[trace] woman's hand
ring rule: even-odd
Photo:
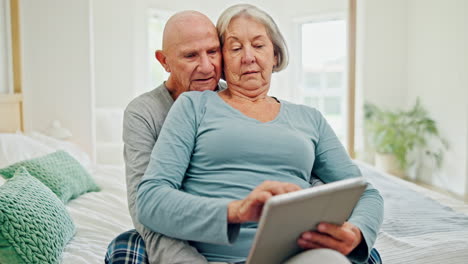
[[[306,249],[327,248],[336,250],[344,255],[348,255],[350,253],[361,243],[362,239],[362,235],[360,229],[354,225],[346,221],[342,226],[326,223],[320,223],[318,226],[318,231],[316,232],[310,231],[304,232],[298,240],[298,244],[301,248]]]
[[[294,191],[301,190],[301,187],[295,184],[275,181],[265,181],[256,187],[245,199],[231,202],[228,206],[228,223],[239,223],[255,221],[259,221],[263,207],[267,200],[273,196]]]

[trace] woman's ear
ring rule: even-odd
[[[155,57],[166,71],[166,72],[170,73],[171,72],[169,64],[167,62],[167,57],[162,50],[157,50],[155,53]]]
[[[276,55],[274,55],[274,62],[272,70],[272,72],[275,72],[275,70],[278,64],[278,56]]]

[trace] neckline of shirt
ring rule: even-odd
[[[214,100],[217,100],[228,109],[232,112],[246,120],[247,120],[253,121],[260,124],[269,124],[276,123],[281,118],[283,111],[284,106],[284,102],[280,100],[275,97],[271,97],[274,99],[278,102],[280,103],[280,109],[278,113],[275,118],[271,120],[266,122],[262,122],[254,118],[247,116],[237,109],[233,107],[223,100],[218,94],[218,92],[213,92],[209,94],[217,98]]]

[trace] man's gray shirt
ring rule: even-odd
[[[169,110],[174,102],[165,85],[163,84],[153,90],[143,94],[131,101],[124,112],[123,130],[124,152],[124,156],[126,167],[127,195],[129,210],[134,226],[143,238],[150,263],[191,263],[196,264],[207,263],[206,259],[185,241],[174,239],[154,232],[148,229],[139,223],[136,213],[136,199],[137,187],[147,168],[153,148],[161,130],[161,128]]]

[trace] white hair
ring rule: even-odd
[[[286,42],[277,25],[269,14],[253,5],[247,4],[237,4],[226,9],[220,16],[217,22],[217,30],[221,46],[224,45],[226,31],[232,19],[242,16],[246,16],[255,20],[264,25],[267,33],[274,47],[274,54],[277,58],[277,65],[273,67],[273,72],[278,72],[284,69],[288,65],[289,57]]]

